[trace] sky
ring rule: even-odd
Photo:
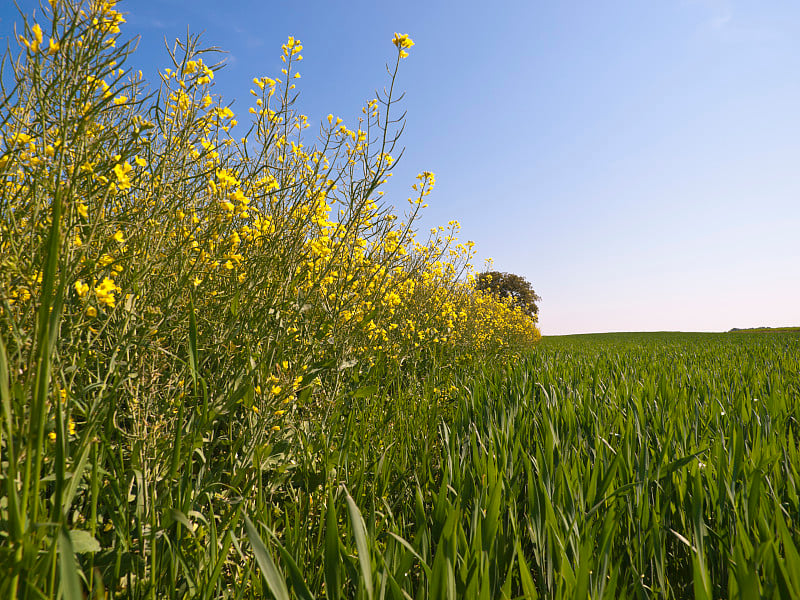
[[[122,34],[141,39],[129,63],[151,81],[169,64],[164,42],[202,32],[204,44],[226,50],[227,67],[215,77],[215,93],[224,96],[244,122],[254,76],[280,76],[280,47],[291,34],[303,43],[299,108],[315,123],[332,113],[354,125],[365,102],[387,83],[386,64],[394,62],[393,32],[407,33],[416,43],[401,66],[396,86],[405,93],[404,154],[387,189],[386,200],[402,208],[419,171],[434,171],[437,182],[419,231],[456,219],[463,225],[459,238],[476,242],[478,270],[490,256],[494,269],[524,276],[540,296],[540,325],[543,335],[616,331],[724,331],[735,327],[800,326],[800,4],[794,0],[666,0],[645,3],[640,0],[499,1],[490,8],[483,2],[280,0],[123,0],[117,8],[127,15]],[[9,36],[18,17],[10,1],[0,5],[0,40]],[[29,15],[39,3],[17,0]]]

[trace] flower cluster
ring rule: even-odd
[[[403,34],[395,33],[392,41],[394,45],[398,48],[399,52],[399,57],[404,58],[408,56],[406,49],[411,47],[415,45],[413,41],[407,34]]]
[[[261,318],[259,325],[242,330],[230,348],[263,348],[265,338],[272,338],[293,363],[356,361],[369,367],[379,360],[398,365],[420,355],[470,355],[501,351],[516,339],[528,344],[538,339],[537,328],[508,305],[477,293],[469,279],[474,248],[457,240],[458,222],[433,230],[427,240],[419,240],[414,224],[436,182],[432,172],[420,173],[403,216],[385,201],[381,186],[391,174],[396,137],[376,135],[387,130],[379,107],[389,108],[390,98],[370,99],[354,128],[329,114],[319,147],[307,147],[302,133],[310,124],[279,91],[294,89],[302,44],[291,36],[282,47],[282,78],[254,77],[251,139],[232,137],[237,117],[211,90],[215,68],[190,49],[162,74],[164,118],[154,124],[141,100],[141,74],[126,73],[113,58],[121,18],[111,2],[103,2],[91,14],[80,12],[70,40],[49,42],[64,53],[37,53],[43,40],[39,24],[19,39],[30,56],[18,75],[24,85],[24,69],[36,65],[61,85],[68,85],[58,62],[69,49],[91,46],[108,58],[75,74],[75,100],[40,96],[33,87],[26,92],[33,102],[9,106],[0,153],[4,201],[15,217],[2,223],[3,256],[14,257],[3,271],[9,317],[20,318],[36,303],[36,279],[58,189],[65,272],[70,274],[74,300],[65,305],[67,319],[126,319],[121,311],[138,308],[142,332],[156,331],[167,310],[173,314],[170,327],[179,326],[191,297],[209,340],[229,337],[218,315],[235,304],[250,319]],[[36,114],[58,113],[83,124],[82,132],[56,125],[42,129]],[[396,34],[392,40],[403,58],[414,43],[407,35]],[[107,343],[114,345],[114,328],[106,324]],[[356,164],[368,177],[356,179]],[[329,332],[321,345],[318,332]],[[92,143],[78,143],[77,134]]]
[[[65,31],[65,40],[52,40],[44,53],[42,27],[35,23],[19,40],[28,57],[18,65],[19,94],[5,99],[0,145],[0,190],[6,210],[0,228],[4,331],[32,331],[42,288],[42,270],[55,229],[60,239],[58,277],[64,282],[64,318],[75,333],[60,353],[94,357],[101,373],[123,339],[139,336],[133,352],[152,374],[152,389],[172,389],[182,402],[186,392],[170,378],[181,376],[165,357],[180,356],[193,310],[200,344],[215,351],[205,364],[221,377],[241,369],[252,382],[252,393],[245,405],[273,418],[288,414],[284,402],[311,388],[324,389],[327,375],[348,364],[363,372],[379,364],[390,370],[413,372],[452,360],[477,359],[537,341],[536,324],[511,306],[476,291],[470,277],[474,246],[458,242],[458,222],[434,230],[421,240],[414,226],[436,183],[433,172],[420,173],[402,215],[384,199],[381,187],[391,174],[396,135],[386,129],[391,98],[373,98],[364,105],[362,117],[352,127],[330,114],[323,123],[320,144],[309,146],[303,136],[309,118],[296,112],[286,92],[294,88],[302,44],[291,36],[282,47],[282,76],[253,78],[250,138],[235,138],[236,114],[211,91],[216,65],[205,64],[191,38],[161,78],[163,105],[143,105],[142,76],[122,69],[126,47],[116,48],[121,19],[112,2],[101,2],[88,11],[53,11],[53,31]],[[71,52],[91,48],[98,59],[64,71]],[[50,82],[50,89],[71,89],[72,93],[48,94],[27,75],[33,71]],[[414,42],[405,34],[393,38],[402,58]],[[41,120],[40,114],[64,115],[60,121]],[[70,28],[61,23],[72,14]]]

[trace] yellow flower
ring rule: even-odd
[[[90,317],[93,318],[97,316],[97,310],[93,306],[89,306],[86,310],[86,314]]]
[[[407,34],[403,34],[395,33],[392,41],[395,46],[400,50],[400,57],[403,58],[408,56],[408,52],[404,50],[415,45],[413,41]]]
[[[18,144],[25,144],[29,143],[32,139],[30,135],[21,132],[17,132],[12,139],[13,143]]]
[[[273,385],[271,389],[272,394],[276,396],[280,394],[282,390],[281,386],[277,385]]]
[[[106,277],[94,290],[99,302],[113,309],[115,305],[115,300],[114,293],[120,289],[112,280]]]
[[[128,173],[132,170],[132,166],[126,161],[125,163],[119,163],[114,166],[114,171],[118,181],[119,188],[123,190],[131,187],[130,181],[128,175]]]
[[[236,201],[240,203],[245,205],[249,204],[250,200],[244,194],[241,190],[242,189],[238,189],[230,195],[230,200]]]
[[[83,281],[79,280],[73,285],[78,295],[82,298],[86,295],[89,290],[89,285],[84,283]]]
[[[48,435],[49,439],[54,442],[56,440],[57,436],[55,432],[53,431],[52,431],[48,433]]]
[[[88,218],[88,209],[86,204],[82,202],[80,202],[77,206],[77,210],[79,215],[84,218]]]
[[[123,234],[121,230],[117,230],[113,235],[112,237],[116,242],[121,244],[124,243],[124,239]]]
[[[276,425],[272,427],[271,430],[274,432],[280,431],[281,427]]]
[[[38,24],[34,24],[31,30],[34,35],[34,41],[30,43],[30,48],[32,52],[36,52],[39,48],[43,41],[43,34],[41,28]]]
[[[34,24],[31,30],[32,30],[33,33],[38,44],[41,44],[43,41],[43,34],[41,28],[38,24]]]

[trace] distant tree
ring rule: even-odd
[[[476,289],[487,291],[501,298],[511,298],[514,304],[520,308],[529,316],[537,321],[539,309],[537,303],[542,298],[536,294],[531,285],[526,279],[516,274],[496,271],[485,271],[478,275],[476,281]]]

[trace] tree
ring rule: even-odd
[[[536,301],[541,301],[541,297],[535,293],[529,282],[524,278],[516,274],[496,271],[485,271],[478,275],[476,281],[476,289],[488,292],[501,298],[511,298],[514,305],[518,307],[531,318],[538,320],[539,309]]]

